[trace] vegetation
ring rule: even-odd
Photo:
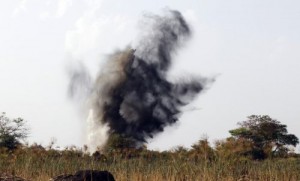
[[[18,147],[17,146],[21,144],[21,140],[26,138],[28,134],[28,128],[26,128],[25,123],[25,122],[22,118],[12,119],[8,118],[5,113],[2,113],[2,115],[0,115],[0,147],[4,147],[10,150],[16,149]]]
[[[240,141],[248,143],[248,146],[252,148],[245,150],[255,159],[264,159],[270,156],[279,156],[281,157],[287,154],[289,150],[287,146],[291,145],[296,146],[299,142],[298,138],[295,135],[287,133],[287,126],[282,124],[278,121],[273,119],[266,115],[261,116],[259,115],[253,115],[248,117],[248,120],[239,123],[240,128],[235,129],[229,131],[233,137]]]
[[[160,152],[148,150],[145,145],[138,148],[134,147],[134,142],[130,139],[117,135],[111,136],[107,145],[103,152],[99,151],[92,154],[88,153],[88,149],[85,145],[83,149],[72,146],[64,149],[54,149],[53,142],[46,148],[38,144],[28,145],[19,144],[15,149],[11,150],[4,146],[0,147],[0,173],[14,174],[27,179],[40,181],[47,180],[54,176],[72,173],[81,169],[90,169],[107,170],[111,172],[117,181],[159,181],[164,180],[207,181],[222,180],[226,181],[249,180],[300,180],[300,155],[292,152],[292,150],[287,151],[284,156],[279,154],[267,157],[263,160],[259,160],[252,156],[253,149],[257,147],[256,143],[252,139],[239,135],[237,129],[230,131],[233,136],[224,140],[217,141],[212,147],[207,138],[202,138],[189,149],[179,146],[169,151]],[[278,145],[275,144],[273,151],[277,152]],[[282,129],[283,135],[290,135]],[[278,122],[274,122],[279,126],[284,126]],[[277,143],[269,139],[270,144]],[[284,142],[280,142],[281,146],[285,146]]]

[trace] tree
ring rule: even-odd
[[[2,113],[2,115],[0,115],[0,147],[4,147],[10,150],[17,148],[17,146],[21,144],[21,142],[20,141],[24,139],[28,136],[28,129],[25,125],[25,121],[21,118],[11,119],[7,117],[5,113]]]
[[[245,139],[251,141],[253,145],[252,148],[252,157],[255,159],[264,159],[271,155],[273,156],[279,153],[282,154],[282,151],[286,150],[286,153],[288,150],[286,146],[290,145],[295,146],[299,143],[298,138],[292,134],[288,134],[287,130],[287,126],[274,119],[271,118],[267,115],[252,115],[248,117],[248,120],[238,123],[240,127],[229,131],[232,136],[237,139]]]
[[[126,137],[119,134],[114,133],[112,134],[111,134],[106,144],[105,149],[107,151],[120,151],[136,147],[136,143],[133,139],[129,138]]]

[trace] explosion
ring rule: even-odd
[[[178,119],[181,113],[180,108],[193,100],[197,94],[201,92],[205,87],[206,79],[192,79],[188,81],[176,82],[167,81],[167,74],[170,68],[172,61],[172,57],[185,40],[190,37],[191,33],[190,28],[180,12],[169,10],[163,16],[155,15],[147,15],[144,20],[151,25],[147,32],[143,32],[143,35],[136,47],[123,50],[110,55],[106,63],[99,72],[96,78],[93,81],[84,67],[72,71],[69,90],[70,94],[74,97],[81,91],[85,92],[91,109],[88,120],[88,144],[93,150],[98,146],[104,145],[110,134],[115,133],[134,140],[137,146],[146,142],[147,138],[151,138],[157,133],[163,131],[166,126],[174,124]]]

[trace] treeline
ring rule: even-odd
[[[22,144],[22,139],[26,138],[28,130],[23,119],[9,119],[3,113],[0,119],[0,173],[8,173],[32,180],[48,180],[52,177],[57,175],[74,173],[78,170],[90,169],[105,170],[111,171],[117,180],[151,180],[155,181],[166,180],[261,180],[300,180],[300,155],[293,152],[292,148],[298,144],[298,138],[294,135],[288,133],[285,125],[267,116],[250,116],[246,121],[239,123],[237,128],[229,131],[231,135],[230,137],[210,144],[207,138],[201,139],[194,144],[189,148],[178,146],[170,150],[161,152],[147,149],[146,145],[137,145],[136,141],[129,138],[123,135],[113,134],[110,137],[105,147],[93,153],[89,153],[87,145],[80,148],[74,146],[70,146],[63,149],[57,149],[53,141],[47,147],[37,144]]]
[[[56,150],[57,154],[63,152],[68,152],[72,151],[76,154],[82,155],[86,154],[88,155],[92,154],[96,157],[106,157],[113,158],[117,156],[124,158],[142,157],[149,158],[165,158],[177,156],[193,161],[197,161],[202,159],[207,160],[213,160],[221,158],[229,158],[259,160],[270,158],[278,158],[297,157],[298,155],[292,150],[299,142],[298,138],[294,135],[288,133],[287,126],[272,118],[266,115],[251,115],[244,121],[238,123],[238,128],[229,131],[231,136],[223,140],[216,141],[214,144],[210,144],[207,138],[200,139],[197,143],[194,144],[188,149],[182,146],[178,146],[168,151],[161,152],[148,150],[146,144],[142,145],[136,141],[123,135],[111,134],[109,139],[105,147],[93,153],[89,153],[87,146],[80,148],[73,147],[72,149],[67,148],[63,151]],[[22,144],[21,140],[26,138],[28,134],[28,129],[23,119],[19,118],[15,119],[10,119],[3,113],[0,117],[0,149],[9,151],[11,152],[17,149],[31,149],[35,150],[38,148],[44,151],[56,152],[53,148],[53,141],[47,149],[37,144],[31,146]]]

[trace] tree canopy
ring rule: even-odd
[[[286,146],[296,146],[299,142],[298,138],[292,134],[288,134],[287,126],[272,118],[267,115],[250,115],[246,121],[240,122],[237,124],[241,127],[229,131],[232,136],[237,139],[245,139],[251,141],[253,144],[252,150],[252,154],[253,158],[258,159],[263,159],[270,155],[274,155],[289,151]]]

